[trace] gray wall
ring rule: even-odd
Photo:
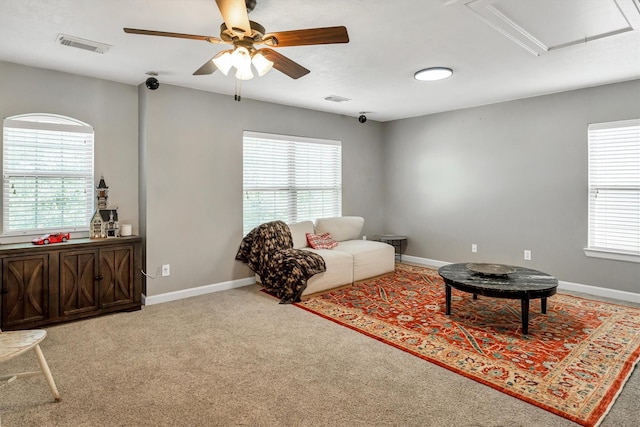
[[[227,96],[163,85],[157,91],[96,79],[0,62],[0,117],[33,112],[46,112],[71,116],[93,125],[96,132],[96,175],[103,174],[110,188],[110,202],[118,206],[122,221],[133,223],[134,233],[145,235],[146,269],[153,276],[162,264],[171,264],[171,277],[147,280],[147,296],[250,277],[250,271],[233,259],[242,235],[242,130],[248,130],[341,140],[343,144],[343,214],[366,217],[364,234],[400,233],[409,235],[408,255],[443,261],[485,261],[525,265],[547,271],[566,281],[640,293],[640,266],[633,263],[587,258],[582,251],[587,241],[587,165],[586,124],[632,118],[640,115],[640,80],[381,124],[369,120],[364,126],[352,118],[248,100],[237,103]],[[523,249],[533,250],[533,261],[522,260]],[[477,255],[470,252],[471,242],[480,245]]]
[[[640,80],[627,82],[397,121],[385,124],[385,163],[384,230],[409,236],[407,255],[448,262],[493,262],[520,265],[548,272],[564,281],[640,293],[640,264],[585,257],[583,249],[587,244],[587,124],[640,117]],[[532,250],[532,261],[523,261],[524,249]],[[478,253],[471,253],[471,243],[478,244]]]
[[[343,160],[343,214],[365,216],[365,234],[378,234],[382,227],[382,124],[370,121],[363,125],[353,118],[243,99],[239,104],[232,97],[161,84],[157,91],[140,90],[140,105],[146,106],[140,117],[144,125],[144,137],[141,142],[146,201],[142,226],[146,231],[146,256],[147,272],[155,276],[162,264],[171,264],[171,276],[147,280],[147,297],[198,286],[224,282],[252,276],[245,265],[234,260],[242,235],[242,134],[244,130],[342,140]]]
[[[109,204],[118,208],[120,222],[132,224],[134,234],[138,234],[138,147],[137,90],[134,86],[14,64],[0,61],[0,118],[29,113],[50,113],[72,117],[94,126],[96,186],[101,174],[109,187]]]

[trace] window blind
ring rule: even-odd
[[[588,125],[589,154],[589,228],[588,249],[627,253],[640,256],[640,119]]]
[[[3,125],[3,235],[15,235],[40,233],[44,231],[62,231],[87,230],[93,210],[94,198],[93,190],[94,154],[93,127],[58,116],[29,115],[5,119]]]
[[[341,152],[341,142],[308,138],[248,132],[243,133],[243,234],[248,233],[252,228],[265,222],[276,220],[292,223],[324,217],[340,216],[342,211]]]

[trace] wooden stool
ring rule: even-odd
[[[0,380],[7,384],[18,378],[32,377],[38,375],[43,375],[46,380],[56,402],[61,400],[59,393],[46,360],[40,348],[39,343],[45,339],[47,335],[46,330],[24,330],[20,331],[12,331],[4,332],[0,331],[0,363],[6,361],[10,360],[32,349],[34,350],[40,367],[40,371],[26,372],[4,375],[0,376]]]

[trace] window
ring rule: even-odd
[[[3,124],[3,236],[30,235],[39,234],[45,231],[79,231],[88,230],[94,203],[93,183],[94,163],[94,132],[91,126],[71,118],[56,115],[32,114],[5,118]]]
[[[588,125],[589,153],[589,227],[588,246],[585,250],[586,255],[629,261],[640,262],[640,119]]]
[[[335,141],[266,134],[251,132],[244,132],[243,141],[243,233],[247,233],[256,226],[265,222],[276,220],[292,223],[324,217],[341,216],[342,210],[341,203],[342,195],[341,172],[341,142]]]

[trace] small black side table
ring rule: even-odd
[[[396,252],[396,256],[400,259],[398,260],[401,261],[402,254],[402,250],[403,242],[407,242],[408,236],[387,234],[382,235],[376,235],[376,239],[382,242],[388,243],[394,247]]]

